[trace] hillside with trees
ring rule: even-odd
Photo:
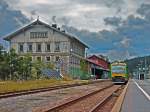
[[[138,67],[145,67],[145,66],[149,68],[150,62],[150,56],[146,56],[144,57],[138,57],[131,59],[125,60],[125,61],[127,64],[129,69],[129,73],[133,73]]]

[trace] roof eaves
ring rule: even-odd
[[[64,35],[70,37],[68,38],[72,38],[78,41],[86,47],[89,48],[89,47],[80,40],[68,33],[65,33],[61,31],[56,28],[54,28],[48,24],[44,23],[45,22],[40,21],[41,23],[46,25],[50,28]]]
[[[36,22],[38,21],[36,20],[37,21],[32,21],[32,22],[28,24],[23,26],[16,30],[10,33],[3,37],[3,39],[9,41],[12,37],[20,32],[25,29],[29,27]]]
[[[45,25],[46,26],[64,35],[69,37],[70,38],[77,40],[79,42],[87,48],[90,48],[80,40],[70,34],[66,33],[65,33],[61,31],[56,28],[54,28],[48,24],[41,21],[37,19],[38,20],[33,21],[30,23],[24,26],[19,29],[18,29],[12,33],[9,34],[3,37],[3,39],[9,41],[12,37],[20,32],[24,29],[25,29],[29,27],[33,24],[37,22],[38,22]]]
[[[77,38],[76,37],[72,37],[82,44],[87,48],[89,48],[86,44]]]

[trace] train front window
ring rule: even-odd
[[[126,67],[124,66],[112,66],[112,73],[126,73]]]

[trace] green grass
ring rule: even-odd
[[[28,90],[40,88],[50,87],[53,86],[67,84],[71,84],[78,83],[87,82],[89,81],[77,80],[56,80],[53,79],[49,80],[42,80],[26,81],[22,81],[18,82],[14,81],[0,81],[0,94],[2,93],[13,92],[17,91]]]

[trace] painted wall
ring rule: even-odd
[[[55,63],[56,62],[56,58],[58,55],[63,62],[62,63],[61,70],[63,74],[68,74],[75,75],[80,77],[81,72],[80,69],[80,62],[81,58],[84,58],[85,54],[85,46],[83,45],[75,39],[72,39],[72,36],[71,38],[58,32],[43,25],[33,25],[27,30],[22,30],[22,32],[11,39],[10,44],[12,46],[10,47],[15,49],[17,53],[21,55],[22,56],[27,53],[29,43],[32,44],[32,49],[33,51],[31,53],[33,61],[37,59],[36,58],[40,56],[42,58],[42,62],[46,60],[46,56],[50,56],[50,61]],[[48,32],[48,38],[30,38],[30,32]],[[60,52],[55,52],[55,42],[60,42]],[[23,43],[24,48],[24,52],[22,53],[18,52],[19,50],[19,44],[21,44]],[[41,44],[41,52],[37,52],[36,49],[37,42]],[[49,43],[50,43],[50,52],[46,52],[46,44]],[[72,48],[72,52],[71,50]]]
[[[90,59],[95,62],[95,63],[99,65],[103,68],[105,69],[109,69],[109,63],[106,61],[102,59],[97,58],[96,56],[93,56],[88,58]]]
[[[42,52],[45,52],[45,49],[46,43],[50,43],[51,47],[51,52],[54,52],[55,46],[55,42],[61,42],[60,45],[60,51],[63,52],[70,52],[70,39],[67,37],[53,30],[42,25],[34,25],[36,26],[31,26],[33,27],[25,31],[21,31],[23,32],[17,35],[13,38],[11,40],[11,47],[16,49],[17,52],[18,50],[18,43],[24,43],[24,52],[27,52],[27,45],[28,43],[32,43],[33,45],[33,53],[36,53],[36,43],[41,43],[42,45]],[[48,32],[48,38],[30,38],[30,32]]]

